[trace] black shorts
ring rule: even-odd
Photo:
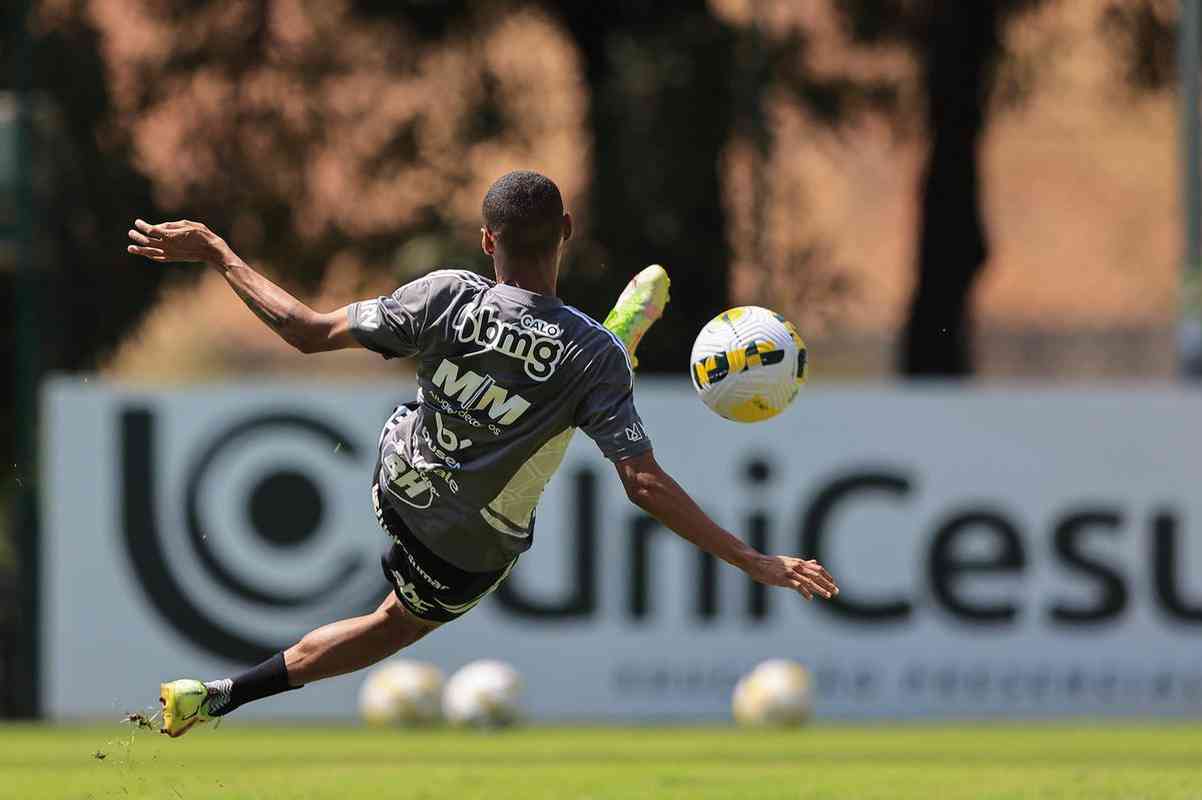
[[[416,538],[396,512],[379,503],[378,486],[373,485],[373,502],[380,525],[393,541],[381,558],[382,568],[398,599],[412,615],[427,621],[442,623],[456,619],[470,610],[505,579],[517,562],[516,558],[502,569],[483,573],[466,571],[438,557]]]

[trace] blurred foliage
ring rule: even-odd
[[[930,154],[922,181],[916,266],[917,277],[899,358],[899,370],[908,375],[962,376],[973,374],[971,293],[989,256],[989,241],[981,207],[980,144],[993,106],[992,102],[1005,56],[1005,28],[1015,17],[1049,0],[983,0],[969,4],[958,0],[837,0],[836,7],[852,40],[873,46],[902,46],[912,51],[919,60]]]
[[[909,52],[918,66],[916,88],[893,77],[814,69],[811,34],[804,24],[772,25],[773,3],[696,0],[616,0],[603,4],[531,0],[230,0],[39,0],[27,27],[34,41],[38,103],[39,249],[47,274],[45,294],[59,311],[43,335],[51,367],[89,367],[121,340],[151,306],[168,271],[132,261],[121,248],[132,217],[199,216],[288,285],[310,292],[321,286],[332,263],[363,275],[363,285],[402,280],[448,262],[487,272],[474,225],[480,197],[499,167],[539,167],[561,179],[582,223],[564,279],[564,294],[599,318],[626,278],[644,264],[661,260],[675,275],[672,309],[641,359],[648,370],[679,370],[697,327],[728,304],[733,254],[724,160],[750,170],[750,203],[759,203],[775,135],[773,109],[788,101],[837,131],[869,115],[892,117],[901,129],[923,129],[932,146],[922,189],[917,275],[900,367],[911,374],[970,374],[971,293],[990,250],[979,202],[978,143],[996,109],[1020,102],[1039,69],[1008,54],[1005,31],[1017,17],[1054,0],[830,0],[849,47]],[[1160,86],[1171,73],[1172,4],[1165,0],[1113,1],[1106,25],[1115,32],[1133,86]],[[753,246],[751,263],[768,272],[802,271],[795,284],[845,291],[843,283],[820,274],[822,242],[803,242],[781,256]],[[7,52],[20,25],[2,32]],[[760,208],[745,227],[755,235]],[[752,156],[731,160],[739,144]]]
[[[1112,0],[1107,5],[1102,21],[1103,30],[1116,45],[1127,83],[1139,90],[1160,90],[1176,81],[1177,15],[1179,3],[1169,0],[1136,0],[1136,2]]]
[[[748,135],[764,149],[771,140],[764,104],[771,91],[782,90],[831,123],[893,102],[891,87],[836,77],[817,78],[805,67],[806,36],[767,37],[755,24],[733,25],[703,0],[593,4],[515,0],[304,3],[293,0],[250,0],[217,4],[183,0],[43,0],[36,16],[37,48],[48,69],[38,69],[55,109],[64,108],[64,151],[80,165],[68,175],[102,183],[110,196],[101,202],[84,191],[45,199],[56,212],[73,198],[84,220],[63,241],[79,246],[57,256],[65,286],[82,286],[102,298],[109,280],[119,308],[96,320],[84,318],[63,337],[73,345],[70,357],[51,360],[68,367],[90,363],[134,324],[161,280],[161,271],[131,263],[112,243],[135,215],[200,217],[289,285],[311,291],[321,285],[329,263],[357,264],[365,274],[388,271],[399,281],[446,262],[487,269],[468,227],[496,165],[553,167],[586,161],[579,190],[581,232],[563,280],[563,293],[599,318],[630,275],[652,260],[666,263],[676,277],[672,309],[642,359],[645,370],[679,370],[696,328],[728,305],[731,257],[721,172],[724,152],[734,135]],[[523,27],[540,26],[564,41],[564,52],[529,53],[535,43],[521,41]],[[414,262],[414,238],[429,263]],[[582,94],[575,106],[562,97]]]

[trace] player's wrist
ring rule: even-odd
[[[751,577],[754,578],[762,573],[770,557],[748,545],[744,544],[741,550],[736,555],[734,564]]]
[[[209,252],[205,260],[208,264],[220,273],[225,274],[235,267],[240,266],[244,263],[224,240],[214,234],[213,239],[210,243]]]

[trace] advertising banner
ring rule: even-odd
[[[436,631],[406,652],[448,671],[486,656],[511,662],[526,680],[525,707],[534,718],[622,720],[722,718],[735,680],[762,659],[788,656],[811,668],[819,716],[851,718],[1197,714],[1202,711],[1202,474],[1202,394],[1175,390],[883,388],[806,391],[781,418],[750,426],[724,421],[703,408],[685,382],[643,380],[635,394],[658,460],[718,522],[765,551],[819,557],[844,587],[836,603],[807,602],[791,592],[757,586],[736,570],[699,553],[629,503],[611,465],[578,433],[540,505],[534,545],[502,587],[464,618]],[[330,387],[304,383],[238,384],[157,392],[60,378],[45,386],[43,427],[43,704],[50,717],[104,717],[154,705],[161,679],[223,677],[288,645],[312,627],[375,607],[388,591],[378,559],[387,542],[373,515],[369,490],[379,429],[395,404],[413,396],[409,383]],[[247,707],[238,716],[349,717],[362,676],[348,676]]]

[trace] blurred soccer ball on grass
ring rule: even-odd
[[[444,680],[442,671],[430,664],[406,659],[399,659],[384,663],[369,671],[360,689],[359,698],[359,712],[362,720],[371,726],[416,726],[433,724],[441,720],[441,702]]]
[[[771,659],[760,664],[752,671],[739,680],[734,689],[732,699],[732,710],[735,721],[743,726],[797,726],[808,720],[812,711],[812,703],[810,678],[806,669],[798,663],[784,659]]]
[[[455,725],[485,728],[497,728],[512,725],[520,720],[521,677],[512,666],[498,660],[477,660],[466,665],[452,675],[446,685],[443,695],[443,712],[448,722]]]

